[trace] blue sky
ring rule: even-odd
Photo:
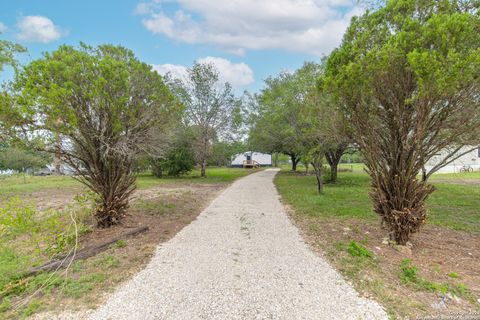
[[[140,59],[152,65],[161,73],[170,72],[179,75],[196,60],[211,62],[216,64],[224,80],[231,82],[237,90],[257,91],[263,86],[263,79],[284,70],[293,70],[299,67],[307,60],[319,61],[322,55],[327,54],[340,43],[341,37],[352,15],[362,12],[354,0],[222,0],[146,0],[84,0],[80,1],[68,0],[4,0],[0,5],[0,37],[24,44],[29,53],[21,58],[22,63],[40,57],[42,52],[54,50],[63,43],[75,45],[82,41],[92,45],[104,43],[120,44],[133,50]]]

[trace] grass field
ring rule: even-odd
[[[14,175],[0,178],[0,196],[3,198],[49,189],[72,188],[81,187],[81,183],[69,176],[32,176]],[[139,174],[137,180],[137,186],[141,189],[150,187],[161,184],[173,184],[181,182],[186,183],[226,183],[231,182],[236,179],[251,173],[251,171],[239,168],[230,168],[212,167],[207,169],[207,178],[201,178],[199,170],[194,170],[188,174],[180,177],[165,177],[160,179],[147,173]]]
[[[379,218],[372,210],[372,205],[368,195],[370,184],[370,180],[367,174],[354,171],[353,173],[347,172],[339,172],[339,181],[335,184],[327,184],[324,194],[319,197],[316,193],[315,176],[305,176],[287,172],[279,173],[276,183],[284,199],[295,207],[300,213],[314,216],[333,217],[342,219],[355,218],[371,221],[375,221]],[[443,174],[435,176],[431,179],[437,190],[432,194],[427,203],[429,210],[429,223],[443,226],[458,230],[480,232],[480,173],[475,173],[461,174]],[[459,178],[468,180],[479,179],[479,184],[455,184]]]
[[[480,275],[478,271],[480,249],[480,173],[442,174],[433,175],[430,181],[437,188],[427,201],[429,218],[426,227],[413,237],[412,245],[402,248],[386,244],[387,232],[381,228],[379,218],[372,210],[372,204],[369,198],[370,181],[361,164],[339,166],[350,171],[339,172],[338,182],[334,184],[327,183],[323,194],[317,195],[315,176],[302,174],[303,167],[297,173],[293,173],[286,167],[276,176],[275,183],[283,199],[292,209],[292,218],[301,230],[307,242],[329,260],[364,295],[374,297],[384,305],[392,318],[397,319],[422,317],[442,312],[446,314],[480,312]],[[440,311],[436,306],[440,303],[445,305]]]

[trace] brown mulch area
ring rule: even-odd
[[[397,247],[385,243],[386,233],[377,223],[371,223],[351,219],[347,220],[320,218],[295,214],[293,210],[289,210],[292,220],[299,227],[304,238],[316,252],[326,257],[328,261],[347,277],[362,294],[368,297],[372,297],[384,305],[392,317],[420,318],[427,315],[431,316],[459,314],[464,315],[480,315],[480,235],[456,231],[440,227],[428,225],[411,240],[411,246]],[[399,277],[401,261],[411,258],[412,264],[416,266],[421,277],[431,282],[454,286],[460,284],[465,285],[469,293],[459,296],[429,291],[411,284],[402,283]],[[352,262],[352,257],[346,252],[345,247],[352,240],[364,244],[375,256],[375,263],[356,268]],[[454,279],[448,275],[454,271],[459,277]]]

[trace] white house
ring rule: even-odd
[[[272,158],[271,154],[262,153],[258,152],[249,151],[241,153],[234,156],[231,163],[231,167],[242,167],[263,166],[272,166]]]
[[[478,171],[480,170],[480,147],[478,147],[460,157],[454,161],[438,170],[437,173],[454,173],[461,172],[462,168],[469,170]],[[430,159],[427,163],[425,167],[428,172],[448,155],[449,151],[450,150],[446,149],[441,152]],[[466,146],[459,150],[457,154],[461,154],[473,148],[473,146]]]

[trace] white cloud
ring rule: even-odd
[[[208,57],[196,60],[197,62],[202,63],[214,64],[219,72],[221,82],[228,82],[234,87],[241,87],[246,86],[254,82],[254,75],[253,71],[247,64],[243,63],[233,63],[226,59],[218,57],[214,57],[208,56]]]
[[[349,23],[352,16],[363,12],[356,0],[253,0],[231,1],[203,0],[156,0],[152,2],[139,4],[142,10],[137,8],[137,12],[141,12],[145,17],[142,22],[146,29],[155,34],[161,34],[178,41],[194,44],[199,43],[214,44],[232,53],[242,54],[247,50],[282,49],[318,55],[327,54],[340,43],[341,38]],[[180,8],[172,15],[168,15],[161,9],[165,2],[177,2]]]
[[[62,35],[62,34],[58,26],[55,26],[53,22],[49,18],[42,16],[25,16],[20,19],[17,24],[19,31],[17,35],[18,39],[23,41],[32,42],[37,42],[46,43],[54,41],[59,39]]]
[[[6,25],[1,22],[0,23],[0,33],[4,33],[7,29]]]
[[[196,62],[213,64],[217,69],[219,73],[220,82],[229,82],[234,88],[240,88],[248,85],[254,83],[254,74],[251,68],[246,63],[233,63],[225,58],[207,56],[207,57],[198,59]],[[182,80],[188,76],[188,71],[187,67],[180,65],[165,64],[161,65],[153,65],[154,70],[163,75],[170,73],[172,77],[181,79]]]
[[[181,65],[167,64],[164,64],[160,65],[152,65],[153,69],[162,75],[166,75],[168,73],[174,78],[182,80],[186,79],[188,75],[188,71],[187,67]]]

